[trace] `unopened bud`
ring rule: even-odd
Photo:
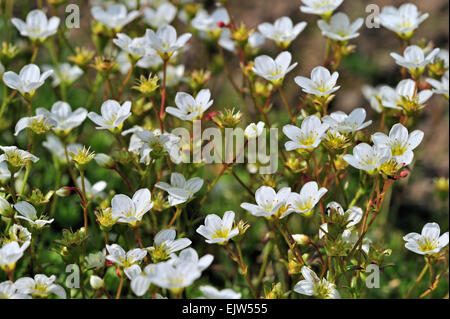
[[[298,245],[306,245],[308,244],[310,240],[308,236],[304,234],[295,234],[291,236],[293,237],[293,238]]]
[[[100,153],[95,155],[94,159],[99,166],[104,168],[111,169],[115,166],[115,163],[113,159],[108,155],[103,153]]]
[[[104,284],[104,280],[101,278],[95,275],[91,275],[90,280],[90,284],[93,289],[99,289],[103,288]]]
[[[69,187],[62,187],[56,191],[55,194],[60,197],[65,197],[69,196],[71,192],[71,188]]]

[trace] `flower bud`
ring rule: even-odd
[[[114,168],[115,164],[114,160],[108,155],[103,153],[100,153],[95,155],[94,159],[99,166],[105,168],[110,169]]]
[[[310,240],[308,236],[304,234],[295,234],[291,236],[293,237],[293,238],[298,245],[306,245],[308,244]]]
[[[66,197],[70,195],[71,193],[71,188],[69,187],[62,187],[56,191],[55,194],[60,197]]]
[[[93,289],[100,289],[104,287],[104,280],[101,278],[95,275],[91,275],[90,278],[90,284]]]

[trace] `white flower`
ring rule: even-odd
[[[344,243],[349,243],[353,246],[352,247],[358,242],[360,236],[357,231],[352,231],[349,229],[345,229],[342,234],[341,237]],[[361,244],[361,250],[366,254],[368,254],[370,250],[370,246],[372,242],[373,241],[366,237],[364,237]],[[321,226],[323,228],[327,231],[327,224]],[[320,235],[320,230],[319,233]]]
[[[145,37],[147,37],[151,47],[164,59],[167,60],[172,56],[174,52],[183,48],[192,35],[190,33],[186,33],[177,38],[177,30],[172,26],[167,24],[158,28],[156,34],[152,29],[147,29]]]
[[[191,23],[194,28],[201,31],[205,32],[209,38],[216,39],[220,36],[224,29],[218,25],[222,23],[226,25],[230,23],[230,19],[226,9],[222,8],[217,8],[210,16],[205,10],[201,10],[197,12],[196,16],[192,19]]]
[[[389,148],[393,157],[397,163],[405,165],[409,165],[412,161],[414,156],[413,150],[420,144],[424,136],[424,132],[420,130],[416,130],[408,134],[408,129],[401,124],[397,122],[391,129],[388,137],[385,133],[378,132],[372,135],[373,142],[376,146]]]
[[[336,288],[335,284],[329,282],[324,278],[320,279],[314,271],[304,265],[301,270],[304,280],[299,281],[294,287],[294,291],[300,294],[311,296],[315,296],[319,298],[328,299],[341,299],[340,295]]]
[[[167,66],[166,75],[166,86],[169,87],[173,87],[177,85],[184,79],[183,77],[185,69],[185,65],[181,64],[177,66],[169,65]],[[162,80],[164,76],[162,71],[158,72],[158,77]]]
[[[81,125],[85,120],[87,115],[87,111],[85,108],[81,107],[72,112],[71,106],[67,103],[62,101],[56,101],[52,106],[50,111],[44,108],[37,108],[35,113],[39,115],[43,114],[46,118],[54,120],[57,123],[53,129],[56,133],[63,133],[68,134],[72,129],[77,127]]]
[[[5,153],[1,155],[0,156],[0,162],[6,161],[7,162],[11,165],[15,167],[22,167],[26,165],[31,161],[35,163],[39,160],[39,158],[28,152],[24,150],[19,149],[15,146],[0,146],[0,149]]]
[[[248,41],[248,45],[249,45],[251,49],[255,50],[263,46],[265,42],[265,37],[259,32],[255,31],[249,36]]]
[[[300,9],[302,12],[310,14],[323,15],[331,15],[332,12],[338,7],[342,4],[343,0],[302,0],[302,1],[305,6],[301,6]]]
[[[381,12],[379,16],[379,21],[382,26],[396,33],[400,36],[407,38],[411,37],[415,29],[417,29],[422,22],[429,17],[429,13],[422,14],[419,12],[415,4],[407,3],[402,5],[398,9],[392,6],[387,6],[383,7]]]
[[[9,71],[3,74],[3,80],[6,85],[10,88],[18,91],[22,94],[29,93],[27,94],[33,95],[36,89],[43,85],[45,81],[49,76],[53,74],[54,70],[49,70],[43,73],[42,76],[38,66],[34,64],[29,64],[22,68],[19,74],[14,73],[16,72]]]
[[[254,139],[258,137],[262,134],[263,134],[265,123],[261,121],[260,120],[257,124],[253,123],[249,124],[244,131],[244,133],[248,140],[249,139]]]
[[[88,116],[94,123],[99,125],[95,128],[100,130],[105,129],[111,130],[116,129],[121,129],[125,120],[131,115],[131,102],[127,101],[120,105],[117,101],[113,100],[107,100],[102,104],[101,109],[101,116],[94,112],[89,112]]]
[[[107,184],[105,181],[99,181],[92,185],[87,178],[84,178],[84,182],[85,186],[86,196],[90,199],[96,196],[100,196],[101,195],[103,190],[106,188]],[[76,181],[77,185],[81,186],[81,177],[78,177]]]
[[[23,130],[27,128],[31,128],[35,127],[39,129],[44,131],[56,126],[57,123],[53,119],[44,117],[43,115],[37,115],[35,116],[22,118],[16,123],[14,136],[15,135],[16,136]],[[38,133],[40,134],[42,131]]]
[[[156,265],[156,271],[157,275],[153,279],[153,283],[159,287],[177,291],[191,285],[193,282],[201,276],[201,272],[194,263],[179,263],[175,264],[169,261],[165,262],[161,262]]]
[[[436,48],[432,52],[425,56],[423,49],[416,45],[412,45],[407,47],[404,51],[403,56],[396,53],[392,53],[390,54],[395,60],[397,64],[406,68],[410,70],[422,69],[429,64],[433,62],[438,53],[439,53],[440,49]]]
[[[240,299],[241,297],[241,293],[238,293],[231,289],[227,289],[219,290],[212,286],[206,285],[208,286],[203,286],[199,287],[200,291],[202,292],[206,299]]]
[[[137,248],[130,250],[127,252],[120,246],[116,244],[106,245],[106,249],[108,253],[105,258],[118,266],[122,267],[125,269],[137,264],[147,255],[147,251],[144,249]]]
[[[112,198],[111,203],[112,215],[113,219],[117,219],[117,222],[129,224],[134,227],[141,221],[143,216],[152,208],[154,204],[151,200],[151,192],[147,189],[144,188],[139,190],[134,194],[132,199],[127,196],[122,194],[116,195]]]
[[[215,214],[210,214],[206,216],[205,221],[205,225],[202,225],[197,228],[196,232],[203,236],[207,239],[206,242],[210,244],[219,243],[226,243],[232,238],[238,235],[239,231],[237,227],[233,227],[234,220],[235,214],[233,211],[227,211],[222,218]]]
[[[138,149],[140,154],[140,162],[149,165],[151,159],[151,155],[155,158],[157,158],[167,154],[169,154],[172,161],[177,162],[179,159],[179,148],[177,144],[180,140],[180,138],[172,134],[168,133],[163,133],[158,129],[153,131],[145,130],[137,130],[135,133],[138,139],[134,140],[135,145],[131,145],[131,139],[130,142],[130,149],[133,150]]]
[[[116,30],[119,30],[136,18],[139,14],[139,12],[135,10],[128,13],[125,5],[119,4],[113,4],[108,7],[106,11],[99,6],[95,6],[91,8],[91,13],[95,20],[99,21],[101,23],[106,26]]]
[[[152,50],[149,46],[148,38],[144,36],[145,37],[139,37],[131,39],[129,36],[123,33],[117,33],[117,38],[113,39],[113,43],[129,54],[134,58],[132,59],[138,60],[142,58],[143,56],[147,54],[147,51]]]
[[[279,53],[275,60],[268,56],[264,55],[258,56],[255,60],[254,65],[252,69],[256,74],[270,82],[276,86],[280,86],[282,83],[286,74],[296,67],[298,63],[290,65],[292,58],[291,54],[286,51]]]
[[[62,286],[54,283],[57,278],[53,275],[49,277],[43,274],[35,274],[34,278],[26,277],[21,278],[16,281],[15,284],[18,289],[24,293],[39,297],[44,298],[50,295],[50,294],[54,294],[63,299],[66,299],[66,292]]]
[[[340,12],[333,15],[329,23],[324,20],[319,20],[317,23],[322,32],[322,36],[323,35],[334,40],[341,41],[346,41],[358,37],[359,35],[358,31],[361,27],[365,19],[361,18],[356,19],[352,24],[349,18],[345,13]]]
[[[333,213],[337,213],[342,216],[346,216],[347,223],[345,226],[347,230],[354,226],[360,222],[363,216],[363,212],[361,208],[356,206],[352,206],[345,212],[342,207],[339,203],[335,202],[330,202],[327,206],[328,215],[331,215]],[[328,231],[328,224],[326,223],[321,225],[321,227],[319,230],[319,238],[323,238],[325,234],[322,230]],[[342,235],[344,238],[344,234]]]
[[[313,181],[305,183],[299,193],[292,192],[289,196],[287,201],[289,205],[290,212],[293,212],[305,214],[311,211],[319,201],[326,193],[328,190],[323,187],[319,188],[317,183]]]
[[[31,233],[29,232],[27,228],[17,224],[14,224],[9,230],[9,239],[13,241],[17,241],[19,244],[23,244],[28,241],[31,241],[32,237]]]
[[[433,92],[436,94],[440,94],[444,95],[448,100],[449,96],[449,71],[447,70],[443,77],[442,75],[441,81],[436,80],[431,78],[427,78],[426,80],[433,88]]]
[[[8,165],[6,161],[2,161],[1,163],[0,161],[0,181],[3,183],[10,179],[11,175],[11,173],[8,168]],[[15,173],[15,177],[17,177],[19,175],[20,171],[19,171]]]
[[[368,86],[370,85],[364,85],[362,88],[362,92],[364,96],[370,103],[371,108],[378,113],[381,113],[383,109],[382,108],[382,101],[386,91],[395,91],[395,90],[386,85],[381,85],[374,87]]]
[[[328,69],[321,66],[317,66],[312,70],[310,79],[302,76],[298,76],[294,79],[297,85],[299,85],[305,93],[313,94],[313,95],[321,97],[322,96],[327,96],[337,91],[341,87],[335,85],[339,76],[339,72],[335,72],[331,75]]]
[[[158,260],[163,260],[168,259],[170,255],[187,247],[193,242],[187,238],[182,238],[176,239],[176,231],[171,229],[167,229],[159,232],[155,235],[154,242],[153,246],[148,248],[152,255],[152,257]]]
[[[24,252],[28,247],[30,245],[30,241],[25,242],[21,247],[17,241],[13,241],[3,245],[0,249],[0,268],[7,272],[14,270],[16,262],[22,257]]]
[[[177,12],[177,8],[169,2],[163,2],[155,11],[155,9],[147,7],[143,9],[144,17],[144,21],[151,26],[155,28],[158,28],[165,24],[169,24],[173,21],[175,17]]]
[[[197,252],[192,248],[187,248],[182,250],[178,256],[175,254],[171,254],[169,262],[176,266],[180,264],[191,263],[196,265],[197,269],[201,272],[210,266],[214,259],[214,256],[210,254],[207,254],[200,258],[199,257]]]
[[[125,270],[126,275],[131,281],[131,288],[134,294],[139,297],[144,295],[147,291],[156,275],[157,264],[150,264],[145,267],[143,271],[141,269],[138,265],[134,265],[131,267]]]
[[[53,223],[54,219],[47,220],[43,218],[44,216],[37,217],[37,212],[34,206],[33,206],[27,202],[23,201],[19,201],[13,206],[20,215],[17,218],[25,220],[35,227],[39,229],[43,227],[48,224]]]
[[[356,108],[348,115],[341,111],[334,112],[329,115],[324,116],[322,119],[323,123],[328,124],[332,129],[336,130],[341,133],[353,133],[359,130],[361,130],[370,125],[371,125],[372,121],[364,122],[366,115],[366,111],[362,108]]]
[[[283,133],[291,140],[285,143],[285,147],[287,151],[299,149],[305,149],[309,150],[318,147],[325,132],[329,127],[329,125],[325,123],[321,123],[320,119],[317,116],[313,115],[305,118],[302,122],[300,128],[291,124],[283,126]]]
[[[31,299],[31,296],[28,295],[21,292],[13,282],[9,281],[5,281],[5,282],[0,283],[0,299]]]
[[[353,155],[347,154],[343,156],[343,159],[349,164],[357,169],[364,170],[370,173],[378,170],[381,166],[383,164],[390,160],[392,156],[390,149],[386,147],[376,146],[378,145],[371,146],[365,143],[361,143],[354,147],[353,151]]]
[[[42,70],[53,70],[54,72],[52,75],[53,80],[52,85],[54,87],[59,86],[61,82],[69,85],[76,81],[83,73],[82,69],[76,65],[71,65],[68,63],[60,63],[56,69],[50,66],[44,66]]]
[[[286,49],[292,41],[304,30],[307,24],[306,22],[302,22],[298,23],[294,26],[292,20],[288,17],[284,16],[276,20],[274,24],[268,23],[263,23],[258,26],[258,30],[267,38],[273,40],[278,45]]]
[[[213,104],[213,100],[210,100],[211,94],[210,89],[201,89],[195,98],[189,94],[184,92],[178,92],[175,97],[175,103],[177,108],[170,106],[166,108],[166,112],[183,120],[191,121],[200,119],[205,111]]]
[[[104,267],[105,265],[105,259],[106,253],[104,248],[103,251],[99,251],[95,253],[90,253],[87,257],[86,255],[85,260],[89,269],[99,269]]]
[[[421,234],[415,233],[409,233],[402,238],[406,241],[405,247],[409,250],[421,255],[434,254],[439,252],[443,248],[448,245],[449,241],[449,232],[444,233],[440,237],[440,226],[436,223],[427,223],[423,228]]]
[[[35,9],[29,12],[26,18],[26,21],[16,18],[11,19],[12,24],[14,25],[22,36],[28,37],[32,40],[38,39],[42,41],[48,37],[52,35],[56,34],[60,22],[60,18],[56,17],[52,17],[48,19],[43,11]]]
[[[175,206],[186,202],[192,198],[196,192],[200,190],[203,185],[203,179],[196,177],[190,179],[186,181],[185,177],[181,174],[175,172],[171,174],[171,184],[163,182],[158,182],[155,186],[166,191],[169,195],[168,201],[171,206]]]
[[[406,79],[399,82],[395,90],[385,90],[382,102],[382,105],[385,107],[397,109],[414,110],[418,108],[422,108],[428,99],[432,96],[433,92],[430,90],[423,90],[417,93],[416,87],[416,83],[410,79]]]
[[[266,186],[261,186],[255,193],[255,200],[257,205],[249,203],[242,203],[240,206],[255,216],[270,217],[274,215],[279,218],[285,217],[282,214],[286,214],[289,208],[288,199],[291,192],[291,188],[287,187],[281,188],[277,193],[273,188]]]

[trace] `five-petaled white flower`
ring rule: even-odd
[[[420,144],[424,136],[424,132],[420,130],[415,130],[408,134],[408,129],[401,124],[397,122],[391,129],[388,137],[385,133],[378,132],[372,135],[372,139],[374,144],[381,147],[386,147],[390,149],[393,157],[397,163],[405,165],[409,165],[412,161],[414,156],[413,150]]]
[[[22,246],[16,241],[11,242],[7,243],[0,248],[0,269],[2,269],[6,272],[10,272],[10,271],[14,270],[17,261],[22,257],[24,252],[30,245],[30,241],[25,242]]]
[[[406,68],[409,70],[414,70],[419,69],[423,70],[427,65],[433,62],[440,50],[439,48],[436,48],[425,56],[424,50],[416,45],[410,45],[404,51],[402,56],[394,52],[390,54],[395,60],[397,64]]]
[[[335,85],[339,76],[339,72],[335,72],[332,74],[330,74],[329,70],[321,66],[318,66],[313,69],[311,73],[311,78],[307,78],[302,76],[298,76],[294,79],[297,85],[301,87],[304,92],[315,95],[320,97],[329,95],[337,91],[341,87]]]
[[[400,36],[407,39],[411,37],[415,31],[424,20],[428,18],[429,14],[427,13],[422,14],[417,8],[415,4],[410,3],[406,3],[401,5],[398,9],[392,6],[387,6],[383,7],[378,19],[382,26],[394,32]]]
[[[178,108],[170,106],[166,108],[166,112],[183,120],[191,121],[201,119],[205,111],[213,104],[213,100],[210,100],[211,96],[211,93],[209,89],[203,89],[198,92],[195,98],[189,94],[184,92],[178,92],[175,97],[175,103]]]
[[[140,129],[135,131],[130,140],[130,151],[137,151],[140,155],[140,162],[149,165],[152,157],[158,158],[164,155],[169,154],[172,161],[177,162],[180,160],[179,155],[179,148],[176,144],[180,141],[179,137],[169,133],[163,133],[158,129],[152,131]],[[136,138],[132,138],[135,134]]]
[[[84,178],[85,189],[87,198],[90,199],[96,196],[100,196],[101,195],[103,190],[106,188],[107,184],[106,182],[102,180],[97,182],[92,185],[89,180],[86,179],[88,178]],[[81,177],[78,177],[76,180],[77,185],[82,185],[81,181]]]
[[[158,182],[155,186],[166,191],[169,195],[168,199],[171,206],[175,206],[186,202],[192,198],[196,192],[200,190],[203,185],[203,179],[196,177],[186,180],[182,174],[176,173],[175,172],[171,174],[171,184],[163,182]]]
[[[249,203],[242,203],[240,206],[255,216],[270,217],[275,215],[275,217],[280,218],[284,217],[289,210],[289,206],[288,199],[291,193],[291,187],[283,187],[277,192],[272,188],[268,186],[261,186],[255,193],[255,200],[257,205]]]
[[[423,90],[417,93],[416,82],[410,79],[406,79],[399,82],[395,90],[391,90],[385,89],[382,102],[383,107],[391,108],[408,111],[413,111],[424,107],[424,105],[433,94],[432,90]]]
[[[128,196],[123,194],[119,194],[114,196],[111,201],[112,217],[118,221],[116,222],[129,224],[133,227],[136,227],[141,220],[145,213],[146,213],[152,208],[154,204],[151,200],[151,194],[149,190],[144,188],[135,192],[131,200]]]
[[[94,19],[106,26],[117,31],[123,28],[127,24],[134,20],[138,15],[139,17],[139,12],[135,10],[128,12],[126,6],[121,4],[113,4],[108,6],[106,10],[99,6],[95,6],[91,8],[91,13]]]
[[[37,116],[28,117],[24,117],[22,118],[16,123],[14,136],[15,135],[16,136],[23,130],[27,128],[30,128],[37,133],[40,134],[44,133],[51,128],[56,126],[57,122],[50,118],[47,118],[43,115],[35,115]]]
[[[187,247],[193,242],[187,238],[182,238],[176,239],[176,231],[171,229],[167,229],[161,231],[156,234],[154,239],[154,243],[152,247],[146,248],[151,252],[152,258],[159,261],[169,259],[170,255]]]
[[[231,289],[227,289],[219,290],[216,288],[212,286],[208,285],[204,286],[200,286],[199,288],[200,290],[203,294],[205,299],[240,299],[241,297],[241,293],[238,293]]]
[[[300,6],[300,10],[305,13],[312,14],[330,16],[335,9],[340,6],[343,2],[343,0],[302,0],[302,1],[305,6]]]
[[[352,24],[349,18],[345,13],[340,12],[333,15],[329,23],[324,20],[319,20],[317,23],[322,32],[322,35],[337,41],[347,41],[354,38],[358,37],[359,35],[358,31],[361,27],[365,19],[361,18],[356,19]]]
[[[289,196],[287,201],[289,205],[289,213],[294,212],[298,213],[305,214],[311,211],[328,190],[322,186],[319,190],[318,184],[314,181],[304,184],[299,193],[292,192]]]
[[[405,247],[409,250],[422,255],[435,254],[439,252],[443,248],[448,245],[449,241],[449,232],[444,233],[440,237],[440,226],[436,223],[433,222],[425,224],[422,230],[421,234],[415,233],[409,233],[402,238],[406,241]]]
[[[191,248],[187,248],[182,250],[178,256],[174,253],[170,255],[170,260],[168,261],[174,265],[182,263],[191,263],[196,265],[197,269],[201,272],[210,266],[214,259],[214,256],[210,254],[207,254],[200,258],[197,253],[195,249]]]
[[[57,123],[53,129],[57,134],[61,133],[68,134],[72,129],[77,127],[83,123],[86,118],[87,114],[87,110],[85,108],[81,107],[72,112],[71,106],[67,103],[62,101],[56,101],[52,106],[50,111],[44,108],[36,108],[36,114],[45,116],[46,118],[54,120]]]
[[[17,286],[11,281],[5,281],[1,283],[0,284],[0,299],[31,299],[31,296],[28,295],[19,290]]]
[[[38,219],[37,212],[34,206],[25,201],[20,201],[15,204],[14,205],[15,210],[20,214],[17,218],[25,220],[31,224],[33,226],[39,229],[43,227],[48,224],[52,223],[54,219],[47,220],[41,215]]]
[[[361,130],[370,125],[371,125],[372,121],[364,122],[366,115],[366,111],[362,108],[357,108],[348,115],[341,111],[334,112],[329,115],[324,116],[322,119],[323,123],[329,124],[329,127],[341,133],[353,133],[359,130]]]
[[[25,66],[24,66],[18,74],[14,72],[10,71],[3,73],[3,79],[4,83],[10,88],[19,91],[23,95],[27,93],[30,95],[33,95],[36,89],[43,85],[45,81],[49,76],[53,74],[54,70],[48,70],[41,74],[40,70],[38,66],[34,64],[30,64]]]
[[[102,104],[101,109],[101,115],[94,112],[89,112],[88,116],[94,123],[99,125],[95,128],[101,130],[105,129],[112,130],[116,129],[120,130],[122,127],[124,122],[131,114],[131,102],[127,101],[120,105],[118,101],[112,100],[107,100]]]
[[[148,53],[152,54],[151,53],[152,49],[149,46],[149,42],[147,37],[143,36],[144,37],[131,38],[127,35],[123,33],[117,33],[117,38],[113,39],[113,43],[115,44],[130,55],[133,61],[137,62],[139,60]]]
[[[178,37],[176,29],[172,26],[167,24],[162,26],[158,29],[156,33],[152,29],[147,29],[145,36],[148,38],[149,44],[161,57],[163,60],[167,60],[177,51],[183,48],[192,35],[190,33],[186,33]]]
[[[274,24],[268,23],[263,23],[258,26],[258,30],[267,38],[273,40],[279,46],[283,48],[287,48],[290,44],[305,28],[307,24],[306,22],[299,22],[294,27],[292,20],[288,17],[284,16],[276,20]]]
[[[106,249],[108,253],[105,258],[115,264],[125,269],[137,264],[147,255],[147,250],[138,248],[132,249],[127,252],[120,246],[117,244],[113,244],[111,245],[106,245]]]
[[[48,37],[52,35],[56,34],[60,21],[60,17],[51,17],[49,20],[43,11],[37,9],[29,12],[26,18],[26,21],[16,18],[11,19],[12,24],[14,25],[22,36],[29,37],[32,41],[36,40],[43,41]]]
[[[380,169],[381,165],[389,161],[392,157],[391,151],[388,147],[376,146],[378,145],[371,146],[366,143],[361,143],[354,147],[353,151],[353,155],[349,154],[344,155],[343,158],[347,163],[356,168],[362,170],[372,173],[379,169]]]
[[[226,211],[221,219],[217,214],[209,214],[205,219],[205,225],[202,225],[197,228],[196,232],[203,236],[207,239],[206,242],[210,244],[216,244],[214,243],[225,244],[232,238],[238,235],[239,231],[237,227],[233,227],[235,215],[234,211]]]
[[[54,88],[62,83],[69,85],[76,81],[83,73],[82,69],[76,65],[71,65],[68,63],[60,63],[56,69],[52,66],[46,66],[48,65],[43,66],[43,70],[53,70],[54,72],[52,75],[53,80],[52,85]]]
[[[294,291],[300,294],[309,296],[313,296],[324,299],[341,299],[340,295],[336,288],[335,284],[329,282],[324,278],[320,279],[315,272],[306,266],[303,266],[301,270],[304,280],[299,281],[294,287]]]
[[[224,31],[223,32],[224,28],[221,27],[220,24],[226,25],[230,23],[230,19],[226,9],[224,8],[217,8],[212,14],[208,14],[208,12],[204,10],[199,10],[194,18],[191,22],[192,26],[196,29],[206,33],[207,36],[212,39],[218,39]]]
[[[448,69],[442,77],[440,81],[436,80],[437,79],[427,78],[426,80],[433,88],[433,93],[438,94],[444,95],[448,100],[449,98],[449,72]]]
[[[33,277],[35,278],[25,277],[16,280],[15,285],[18,289],[20,291],[26,294],[37,297],[44,298],[52,294],[57,296],[62,299],[66,299],[66,292],[62,286],[54,283],[57,277],[53,275],[49,277],[43,274],[37,274]]]
[[[283,133],[291,140],[285,143],[285,147],[287,151],[299,149],[303,149],[310,150],[318,147],[324,134],[329,127],[329,125],[325,123],[322,123],[320,119],[314,115],[312,115],[305,118],[302,122],[300,129],[296,126],[290,124],[283,126]]]
[[[0,146],[0,149],[5,153],[1,155],[0,156],[0,162],[6,161],[6,162],[14,167],[19,168],[17,167],[22,167],[28,164],[30,161],[36,163],[39,159],[39,158],[28,152],[24,150],[19,149],[15,146]]]
[[[143,8],[144,20],[145,22],[154,28],[157,28],[165,24],[170,24],[174,19],[177,13],[177,9],[174,5],[169,2],[164,2],[155,9],[149,7]]]
[[[161,262],[156,265],[156,271],[157,275],[153,279],[153,283],[158,286],[162,288],[171,289],[169,290],[179,291],[184,288],[191,285],[193,282],[201,276],[201,271],[198,269],[196,264],[188,262],[186,263],[177,263],[175,264],[170,261]]]
[[[298,63],[290,64],[292,59],[291,53],[284,51],[279,54],[275,59],[275,60],[270,57],[266,55],[263,55],[256,57],[253,68],[252,69],[256,74],[270,82],[276,86],[281,86],[286,75],[288,73],[294,68],[296,67]]]

